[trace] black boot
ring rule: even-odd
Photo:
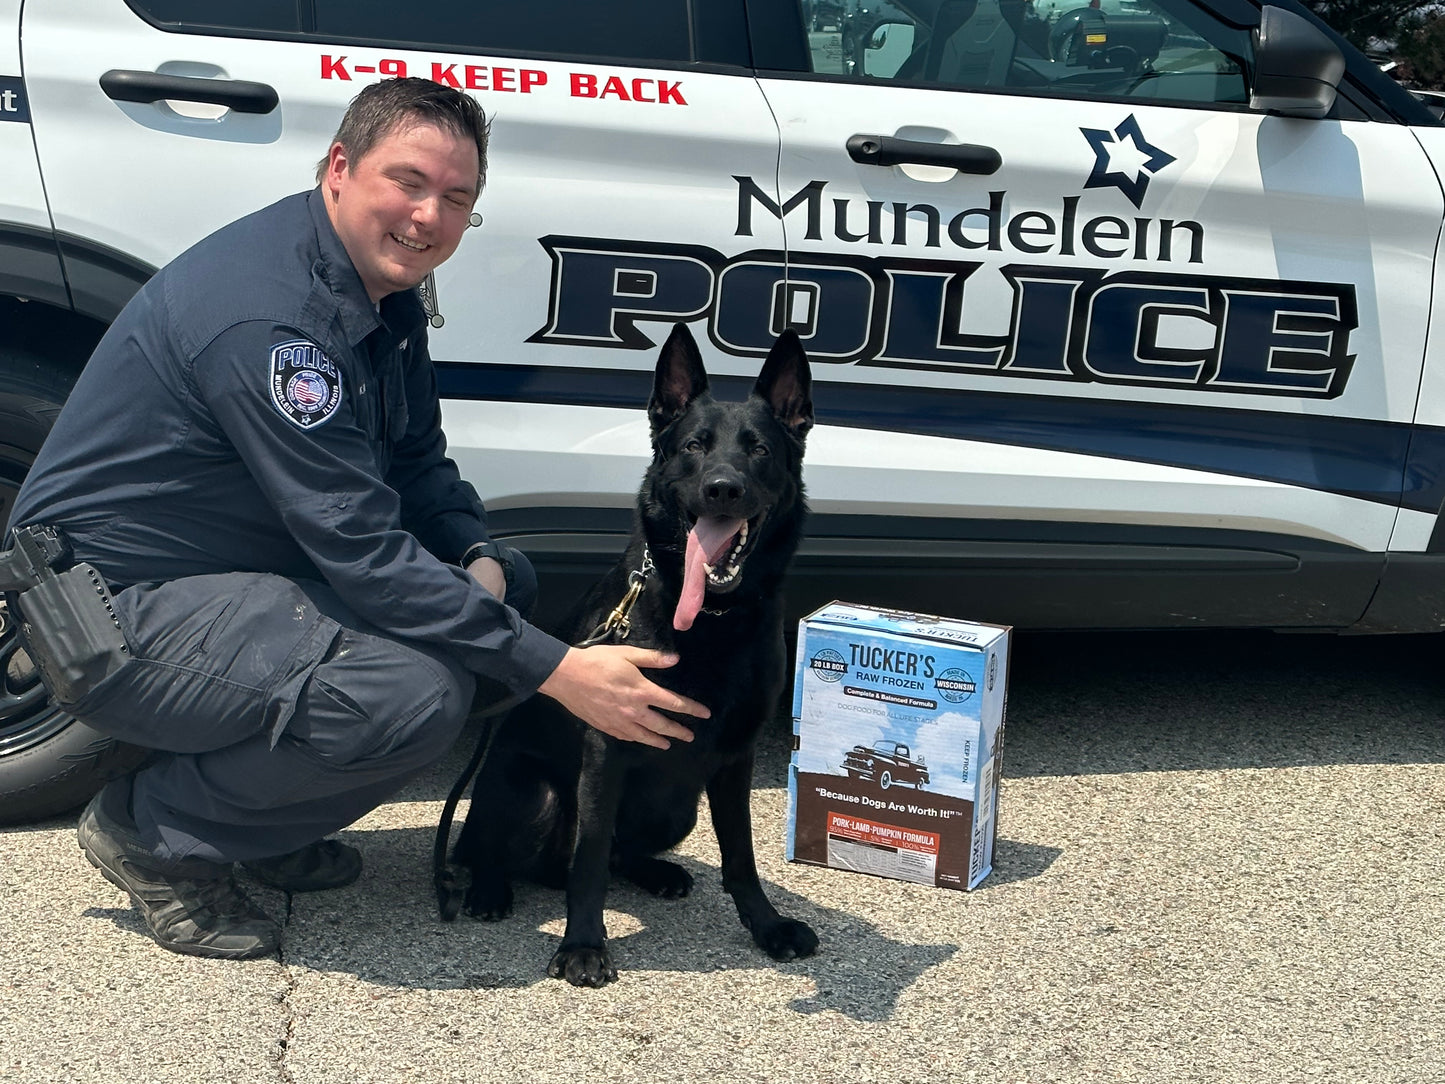
[[[216,958],[242,959],[275,953],[281,943],[281,928],[247,898],[235,883],[232,866],[193,858],[167,864],[155,858],[140,840],[135,823],[125,810],[125,794],[130,784],[129,778],[112,782],[95,797],[82,814],[78,828],[79,845],[90,862],[111,882],[128,893],[141,913],[152,936],[161,946],[179,953]]]
[[[242,866],[258,880],[272,887],[293,892],[306,892],[339,888],[351,884],[359,877],[362,867],[361,854],[356,848],[332,839],[323,839],[285,855],[242,862]]]

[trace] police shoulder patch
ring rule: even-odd
[[[271,351],[271,397],[277,409],[294,424],[303,429],[312,429],[324,423],[334,415],[340,405],[342,396],[341,372],[314,343],[304,340],[292,340],[274,346]]]

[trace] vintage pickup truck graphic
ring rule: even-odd
[[[857,745],[844,755],[843,767],[849,777],[877,782],[880,788],[885,790],[896,784],[909,784],[920,790],[929,783],[929,773],[921,755],[914,759],[908,746],[902,743],[881,739],[871,746]]]

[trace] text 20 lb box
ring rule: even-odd
[[[793,709],[795,739],[789,781],[787,859],[957,889],[974,888],[992,868],[1006,695],[1009,628],[834,602],[800,621]]]

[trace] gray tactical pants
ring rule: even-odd
[[[359,618],[324,584],[263,574],[237,573],[131,586],[114,597],[135,659],[68,708],[92,728],[123,741],[161,752],[133,775],[133,809],[143,839],[162,862],[194,857],[227,863],[287,853],[344,827],[382,803],[414,773],[444,756],[457,738],[473,704],[477,681],[442,647],[392,637]],[[531,566],[519,554],[508,602],[527,614],[535,604],[536,582]],[[487,681],[486,697],[500,699],[505,690]]]

